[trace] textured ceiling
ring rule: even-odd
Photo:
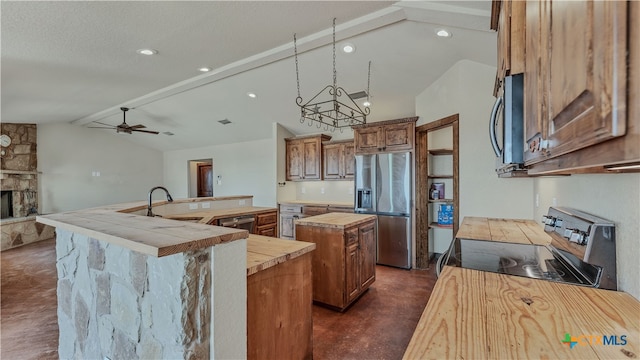
[[[294,101],[296,94],[295,67],[292,56],[292,35],[297,33],[301,55],[299,59],[302,96],[307,99],[331,82],[331,19],[337,17],[337,42],[349,41],[357,46],[356,54],[347,55],[339,52],[337,57],[338,83],[351,93],[366,88],[367,62],[372,61],[371,90],[373,103],[371,121],[377,121],[414,114],[414,97],[457,61],[467,59],[491,65],[495,64],[495,33],[488,31],[490,1],[445,2],[321,1],[278,2],[274,1],[150,2],[98,2],[86,1],[54,2],[2,1],[0,5],[1,19],[2,122],[41,123],[64,122],[91,126],[92,119],[115,125],[121,122],[120,105],[134,107],[127,117],[128,124],[142,123],[155,130],[174,132],[174,136],[141,134],[123,135],[140,144],[161,150],[168,150],[259,139],[271,137],[272,122],[280,122],[295,133],[319,132],[297,122],[299,115]],[[443,40],[434,36],[435,28],[449,25],[454,37]],[[144,47],[158,49],[158,56],[147,57],[136,54],[136,49]],[[202,75],[196,70],[204,65],[216,70]],[[258,99],[248,99],[247,91],[257,92]],[[222,126],[217,121],[226,118],[233,122]]]

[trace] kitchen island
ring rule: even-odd
[[[343,312],[363,294],[375,280],[376,252],[376,227],[377,217],[374,215],[338,213],[328,213],[295,220],[296,240],[316,243],[316,250],[313,255],[313,301]]]
[[[314,244],[297,243],[294,247],[285,247],[260,237],[249,239],[248,231],[139,215],[144,209],[140,203],[129,203],[37,217],[37,221],[55,227],[58,276],[58,319],[60,331],[59,352],[61,358],[247,358],[248,292],[252,291],[251,279],[273,271],[287,274],[291,270],[296,274],[288,284],[304,294],[304,279],[311,276],[301,265]],[[239,198],[206,198],[215,207],[220,200],[222,208],[232,208]],[[174,209],[164,209],[165,215],[179,213],[182,206],[196,201],[187,199],[172,205]],[[264,289],[270,284],[258,281]],[[298,323],[312,323],[308,318]]]
[[[626,293],[456,267],[444,266],[439,278],[404,355],[404,359],[437,359],[454,358],[458,359],[549,358],[637,358],[640,354],[640,302]],[[535,221],[477,218],[465,218],[456,237],[503,242],[508,240],[525,244],[549,244],[553,240]]]

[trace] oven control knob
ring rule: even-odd
[[[582,244],[584,240],[585,236],[585,233],[579,230],[575,229],[574,229],[571,234],[569,240],[571,242],[577,243],[578,244]]]
[[[556,222],[556,218],[552,216],[546,216],[545,225],[549,226],[554,227]]]
[[[564,232],[563,236],[568,239],[570,238],[572,234],[575,229],[567,228],[566,228]]]

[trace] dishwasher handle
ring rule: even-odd
[[[255,221],[253,217],[235,217],[237,218],[229,219],[224,219],[227,221],[222,221],[220,222],[220,226],[227,227],[236,227],[243,224],[251,223]]]

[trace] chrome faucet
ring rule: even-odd
[[[159,189],[163,189],[166,194],[168,203],[169,202],[173,202],[173,200],[170,194],[166,188],[161,186],[156,186],[151,189],[148,194],[148,199],[147,216],[151,217],[155,216],[152,211],[152,194],[154,190]]]

